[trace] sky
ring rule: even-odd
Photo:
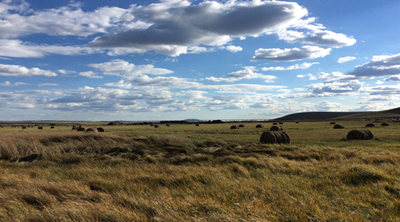
[[[163,0],[159,1],[137,0],[108,1],[104,0],[71,1],[67,0],[1,0],[0,8],[0,121],[34,120],[135,121],[199,119],[204,120],[269,119],[300,112],[321,111],[376,111],[400,107],[400,42],[399,37],[400,1],[386,0],[366,0],[362,1],[332,0],[317,1],[313,0],[283,1],[249,0]]]

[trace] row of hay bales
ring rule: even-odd
[[[290,143],[290,139],[289,135],[285,132],[275,131],[266,131],[264,132],[263,132],[260,138],[260,143],[267,143],[272,144],[276,143],[281,144]],[[353,130],[348,133],[346,138],[349,140],[369,140],[374,138],[373,134],[368,130]]]
[[[345,127],[344,125],[340,124],[335,124],[333,128],[336,129],[344,129]],[[375,124],[371,123],[367,123],[365,127],[375,127]],[[381,126],[389,126],[389,124],[387,123],[382,123]],[[331,123],[332,125],[332,122]]]
[[[96,133],[101,132],[105,132],[104,128],[100,127],[96,128],[90,128],[86,129],[80,125],[78,126],[74,125],[72,128],[72,130],[74,130],[88,132]]]

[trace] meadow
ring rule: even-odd
[[[291,139],[291,144],[260,144],[259,140],[262,133],[271,127],[273,123],[261,123],[266,128],[255,128],[258,123],[246,123],[241,129],[229,129],[239,123],[209,124],[173,124],[169,127],[161,124],[158,129],[147,125],[130,125],[100,126],[105,129],[105,133],[89,133],[73,131],[71,126],[57,126],[53,129],[46,125],[42,131],[35,127],[26,129],[6,127],[0,129],[0,221],[396,221],[400,220],[400,122],[388,122],[390,126],[380,127],[382,121],[374,122],[375,127],[365,128],[366,121],[335,121],[344,125],[346,129],[336,129],[327,121],[314,122],[285,122],[281,125]],[[347,140],[346,135],[352,129],[368,129],[375,135],[373,140]]]

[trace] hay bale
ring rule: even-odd
[[[367,123],[365,127],[374,127],[376,126],[372,123],[368,123],[368,125]]]
[[[347,138],[349,140],[366,140],[373,139],[373,134],[368,130],[353,130],[348,133]]]
[[[260,124],[256,125],[256,128],[264,128],[264,126]]]
[[[26,129],[26,126],[22,126],[22,129]]]
[[[51,126],[51,129],[54,129],[55,127],[56,126]]]
[[[96,129],[98,130],[96,131],[101,132],[105,132],[104,128],[100,127]]]
[[[340,124],[337,124],[332,128],[337,129],[343,129],[346,127]]]
[[[38,126],[38,129],[43,129],[43,127],[42,126]]]
[[[200,126],[197,122],[195,125],[196,126]]]
[[[296,122],[297,125],[299,122]]]
[[[336,124],[335,122],[330,122],[331,125]]]
[[[239,127],[245,127],[245,124],[240,124]]]
[[[384,122],[384,123],[381,124],[381,126],[389,126],[389,124]]]
[[[270,144],[277,143],[290,143],[290,137],[284,132],[275,132],[267,131],[263,133],[260,138],[260,143],[272,143]]]
[[[233,125],[229,128],[232,129],[239,129],[239,126],[237,125]]]
[[[166,126],[170,126],[170,124],[166,124]]]
[[[89,133],[90,132],[94,133],[98,133],[98,132],[97,128],[88,128],[85,132]]]
[[[283,124],[283,122],[279,122],[279,124]]]
[[[274,122],[273,125],[277,125],[279,124]]]
[[[282,131],[283,130],[282,126],[272,126],[270,129],[270,131]]]
[[[77,131],[85,131],[85,128],[81,127],[77,128]]]
[[[158,125],[154,125],[155,128],[158,128],[160,126]]]

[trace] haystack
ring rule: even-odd
[[[349,140],[366,140],[373,139],[373,134],[368,130],[353,130],[348,133],[347,138]]]
[[[155,128],[158,128],[160,126],[158,125],[154,125]]]
[[[239,129],[239,126],[237,125],[233,125],[229,128],[232,129]]]
[[[272,126],[270,129],[270,131],[282,131],[283,130],[282,126]]]
[[[42,126],[38,126],[38,129],[43,129],[43,127]]]
[[[278,123],[273,123],[273,125],[278,125]]]
[[[331,125],[332,123],[332,125],[337,123],[334,122],[330,122]]]
[[[389,126],[389,124],[384,122],[384,123],[381,124],[381,126]]]
[[[264,128],[264,126],[260,124],[256,125],[256,128]]]
[[[340,124],[337,124],[332,128],[337,129],[343,129],[346,127]]]
[[[166,124],[166,126],[170,126],[170,124]]]
[[[200,126],[197,122],[195,125],[196,126]]]
[[[279,124],[283,124],[283,122],[279,122]]]
[[[26,126],[22,126],[22,129],[26,129]]]
[[[98,133],[98,132],[97,128],[89,128],[85,131],[88,133],[90,132],[94,133]]]
[[[56,127],[52,126],[51,125],[51,129],[54,129]]]
[[[77,128],[77,131],[85,131],[85,128],[81,127]]]
[[[296,122],[297,125],[299,122]]]
[[[96,129],[98,130],[96,131],[101,132],[105,132],[104,128],[100,127]]]
[[[284,132],[275,132],[267,131],[263,133],[260,138],[260,143],[272,143],[270,144],[277,143],[290,143],[290,137]]]
[[[376,126],[372,123],[368,123],[368,125],[367,123],[365,127],[374,127]]]
[[[245,127],[245,124],[240,124],[239,127]]]

